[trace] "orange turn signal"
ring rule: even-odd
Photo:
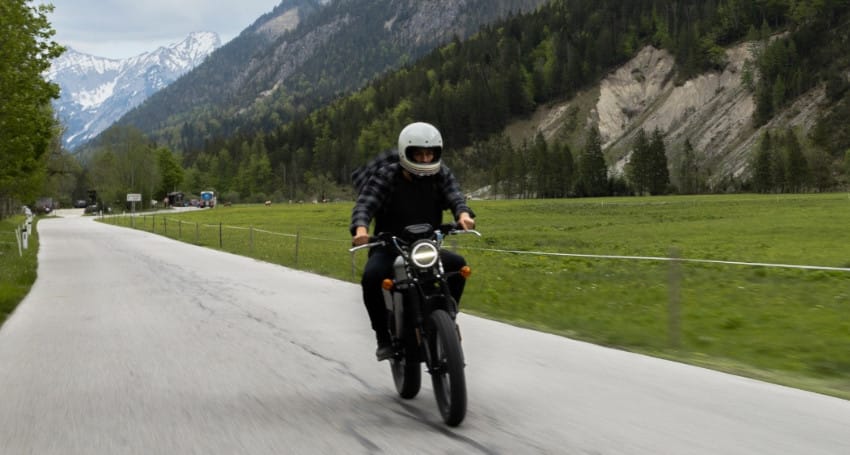
[[[468,266],[463,266],[459,271],[461,276],[465,279],[466,279],[470,276],[472,272],[470,267]]]
[[[385,290],[391,290],[393,287],[393,281],[390,279],[384,279],[382,282],[382,288]]]

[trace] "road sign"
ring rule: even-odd
[[[128,193],[127,196],[127,202],[140,202],[141,200],[141,194],[137,193]]]

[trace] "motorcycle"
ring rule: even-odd
[[[459,306],[450,293],[447,281],[449,277],[458,274],[466,280],[472,271],[467,265],[458,271],[448,272],[444,271],[439,252],[446,236],[458,234],[482,235],[474,230],[463,230],[454,224],[445,224],[435,228],[429,224],[417,224],[406,227],[400,235],[381,233],[371,238],[369,243],[351,248],[349,252],[375,247],[393,248],[398,254],[393,267],[393,277],[385,279],[382,284],[390,334],[394,353],[389,361],[397,392],[404,399],[415,398],[421,387],[421,363],[424,363],[431,377],[438,408],[445,423],[450,426],[458,426],[465,418],[467,401],[464,370],[465,366],[460,331],[456,321]]]

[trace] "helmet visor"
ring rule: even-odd
[[[442,148],[440,147],[420,147],[412,146],[406,148],[405,153],[406,158],[412,163],[421,164],[425,164],[436,163],[440,161]]]

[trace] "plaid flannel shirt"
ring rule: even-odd
[[[351,217],[350,232],[353,236],[358,225],[368,228],[372,220],[380,211],[388,197],[392,193],[394,177],[402,170],[397,151],[391,150],[383,153],[365,165],[352,172],[352,180],[358,195]],[[436,177],[447,205],[446,209],[451,210],[456,221],[461,212],[468,212],[472,218],[476,215],[466,204],[466,200],[453,174],[446,166],[442,165]]]

